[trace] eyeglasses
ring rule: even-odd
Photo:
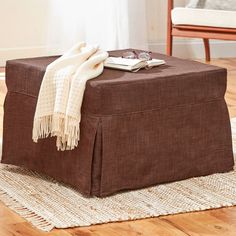
[[[130,51],[123,53],[122,58],[131,59],[139,59],[145,61],[152,60],[151,53],[152,52],[147,52],[145,51],[136,53],[138,52],[135,51]]]

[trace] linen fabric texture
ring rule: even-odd
[[[2,163],[22,166],[50,176],[74,187],[87,196],[107,196],[123,190],[137,189],[157,184],[180,180],[195,176],[207,175],[212,173],[229,171],[233,169],[233,159],[231,133],[229,116],[224,97],[226,86],[227,71],[225,69],[188,60],[184,60],[153,53],[152,57],[166,60],[166,64],[149,70],[141,70],[135,73],[109,69],[104,69],[103,74],[87,82],[81,111],[80,140],[77,148],[67,152],[57,152],[55,145],[55,136],[48,139],[41,139],[36,145],[32,140],[33,119],[40,87],[47,66],[59,57],[47,57],[7,61],[6,72],[6,82],[8,90],[4,106],[3,150]],[[111,51],[109,56],[121,56],[125,51]]]

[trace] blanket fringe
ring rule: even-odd
[[[69,150],[73,149],[78,146],[78,144],[80,137],[80,120],[73,117],[68,116],[66,117],[65,126],[65,134],[67,137],[67,150]]]
[[[55,113],[52,115],[46,116],[38,118],[34,120],[33,133],[33,141],[36,142],[41,138],[45,138],[49,136],[56,136],[57,138],[56,145],[58,150],[64,151],[65,150],[73,150],[76,146],[77,148],[80,137],[80,120],[73,117],[67,116],[63,114],[59,113]]]
[[[38,117],[40,118],[34,119],[33,131],[32,138],[33,136],[33,141],[37,143],[38,139],[41,138],[45,138],[49,136],[51,132],[52,128],[52,115],[47,115],[49,116]]]

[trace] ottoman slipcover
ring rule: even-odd
[[[8,90],[4,106],[4,118],[3,151],[2,162],[25,167],[43,173],[67,184],[74,186],[82,193],[88,196],[106,196],[122,190],[135,189],[150,186],[156,184],[184,179],[195,176],[207,175],[212,173],[229,171],[233,169],[233,160],[229,114],[224,98],[227,73],[225,69],[196,62],[169,57],[159,54],[153,54],[154,57],[166,60],[166,65],[147,70],[141,70],[135,73],[106,69],[102,75],[87,82],[82,108],[81,133],[81,139],[77,148],[72,151],[56,151],[55,138],[41,139],[37,144],[32,142],[32,131],[33,119],[40,85],[47,65],[58,57],[47,57],[13,60],[7,62],[6,71],[6,82]],[[124,51],[114,51],[109,54],[115,56],[121,55]]]

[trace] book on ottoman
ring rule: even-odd
[[[108,57],[105,62],[104,64],[105,68],[117,69],[120,70],[136,72],[141,69],[144,68],[151,69],[152,67],[159,66],[165,64],[165,62],[164,60],[156,59],[154,58],[146,61],[139,59],[130,59],[119,57]]]
[[[2,162],[22,166],[48,175],[58,180],[76,187],[82,193],[88,196],[106,196],[120,191],[141,188],[161,183],[173,181],[220,172],[233,170],[233,158],[229,115],[224,98],[227,73],[225,69],[192,61],[185,60],[154,53],[152,57],[164,60],[167,64],[147,70],[143,69],[135,73],[109,69],[105,69],[102,75],[87,82],[82,108],[81,137],[78,147],[72,151],[57,152],[54,137],[41,140],[37,144],[32,141],[32,128],[35,109],[40,86],[47,65],[58,57],[46,57],[8,61],[6,69],[6,82],[8,90],[4,106],[4,118],[3,151]],[[121,56],[125,51],[110,52],[110,56]]]

